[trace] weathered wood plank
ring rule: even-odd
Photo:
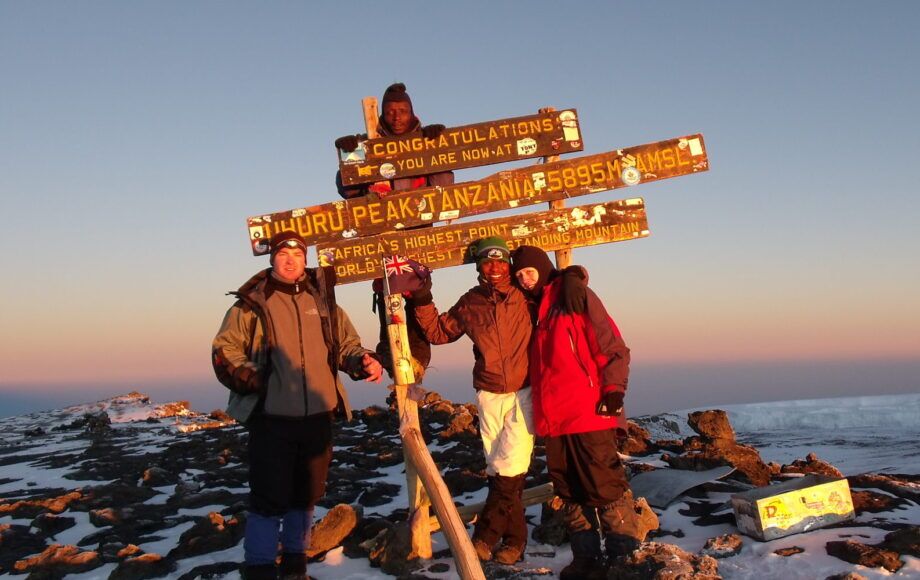
[[[709,164],[702,135],[696,134],[648,144],[496,173],[478,181],[455,184],[451,186],[427,188],[390,195],[382,199],[369,196],[248,218],[247,222],[252,250],[255,255],[268,254],[268,239],[283,231],[296,231],[312,245],[350,239],[427,224],[615,189],[708,170]]]
[[[384,256],[396,254],[414,259],[433,269],[458,265],[473,261],[468,249],[472,243],[483,237],[498,236],[504,238],[512,249],[523,244],[534,245],[549,251],[635,239],[649,235],[644,199],[636,198],[465,223],[384,234],[372,237],[339,242],[317,247],[319,264],[335,266],[339,285],[371,279],[381,275],[381,260]]]
[[[575,109],[567,109],[562,111],[499,120],[448,128],[436,139],[426,139],[418,133],[407,135],[364,140],[354,152],[339,151],[339,163],[343,185],[353,185],[391,179],[414,176],[556,154],[582,151],[583,145]]]

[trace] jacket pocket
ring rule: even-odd
[[[570,346],[575,360],[577,364],[582,371],[588,381],[589,387],[594,388],[595,386],[590,374],[584,363],[582,358],[579,353],[575,339],[571,328],[567,329]]]

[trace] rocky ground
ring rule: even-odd
[[[26,575],[30,578],[230,578],[238,576],[246,504],[246,431],[220,412],[206,416],[190,412],[185,404],[155,405],[142,394],[134,393],[95,404],[0,420],[5,439],[0,445],[0,575]],[[764,462],[756,448],[739,443],[724,411],[692,413],[682,425],[680,417],[647,417],[632,423],[623,450],[632,474],[658,469],[701,470],[728,464],[736,469],[728,478],[695,487],[673,504],[647,512],[652,529],[646,542],[611,578],[823,577],[880,577],[920,575],[920,478],[912,467],[901,474],[886,473],[849,475],[857,519],[767,544],[739,535],[726,502],[730,494],[802,474],[842,475],[837,469],[812,454],[784,465]],[[316,578],[380,576],[447,578],[455,575],[444,539],[438,540],[433,561],[408,560],[407,511],[396,413],[390,409],[371,407],[355,413],[355,422],[336,424],[334,457],[309,556],[318,564],[310,569]],[[474,405],[451,403],[430,392],[420,410],[423,434],[458,505],[473,503],[484,498],[486,481]],[[533,541],[519,566],[485,565],[490,578],[526,578],[556,574],[570,559],[565,529],[552,501],[528,509]],[[538,443],[527,487],[547,482],[543,449]],[[766,566],[760,575],[747,575],[751,563]],[[815,570],[822,575],[797,576],[794,570]]]

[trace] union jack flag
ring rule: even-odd
[[[422,282],[430,276],[430,269],[424,265],[414,260],[408,259],[401,256],[396,255],[383,258],[385,274],[387,278],[387,283],[390,294],[405,293],[409,293],[422,287]]]
[[[413,272],[412,264],[404,257],[395,255],[388,257],[384,257],[384,263],[385,273],[387,277],[396,276],[405,273]]]

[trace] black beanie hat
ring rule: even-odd
[[[272,237],[270,241],[270,257],[272,261],[277,253],[277,252],[286,247],[295,248],[300,248],[306,255],[306,244],[302,237],[293,231],[286,231]]]
[[[403,83],[395,83],[386,88],[382,99],[381,108],[389,102],[405,102],[409,104],[410,110],[414,112],[410,98]]]
[[[517,272],[525,268],[531,267],[536,269],[539,275],[538,281],[535,286],[530,292],[539,295],[548,282],[555,269],[547,254],[539,247],[525,245],[521,245],[512,252],[511,256],[512,262],[511,271],[513,276],[516,277]]]

